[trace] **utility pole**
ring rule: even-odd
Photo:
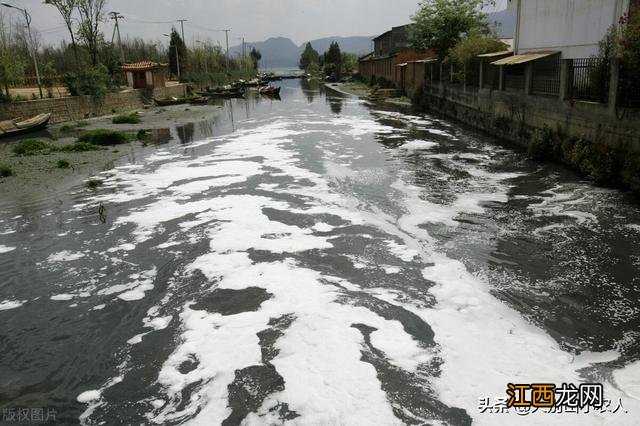
[[[115,21],[114,31],[112,36],[112,40],[111,43],[113,44],[116,33],[117,32],[118,39],[118,43],[120,51],[122,63],[125,63],[125,59],[123,47],[122,48],[121,36],[119,26],[119,19],[124,19],[124,16],[120,15],[119,12],[110,12],[109,14],[111,19]]]
[[[227,30],[221,30],[225,32],[226,38],[226,62],[227,72],[229,69],[229,37],[228,35],[231,30],[229,29],[225,29]]]
[[[27,26],[30,47],[31,47],[38,88],[39,90],[40,98],[43,99],[43,94],[40,76],[38,64],[37,59],[37,51],[36,51],[30,28],[31,18],[30,14],[28,13],[26,9],[19,8],[6,3],[0,3],[0,5],[10,8],[16,9],[22,12],[24,16]]]
[[[179,22],[181,25],[181,29],[182,39],[185,44],[186,44],[184,29],[184,22],[188,22],[188,20],[184,19],[180,19],[175,22]]]

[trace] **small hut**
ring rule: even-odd
[[[149,89],[164,88],[166,85],[166,71],[167,65],[149,61],[121,65],[121,70],[125,73],[128,86],[129,86],[135,89]]]

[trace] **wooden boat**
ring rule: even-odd
[[[209,101],[209,97],[205,96],[196,96],[198,97],[194,97],[189,100],[189,103],[195,105],[203,105],[208,103]]]
[[[265,95],[271,95],[276,96],[274,95],[279,95],[281,89],[282,88],[271,85],[263,87],[259,88],[259,93]]]
[[[154,98],[154,101],[157,106],[167,106],[183,104],[187,103],[189,99],[187,98],[181,98],[171,97],[173,98],[159,99]]]
[[[10,137],[37,131],[45,129],[49,123],[52,113],[44,113],[26,120],[12,120],[0,122],[0,137]]]
[[[228,87],[212,89],[198,93],[199,96],[211,97],[215,97],[219,98],[224,97],[244,97],[244,88],[238,87],[232,87]]]

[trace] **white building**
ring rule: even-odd
[[[619,22],[620,18],[630,10],[630,4],[634,5],[640,2],[636,0],[509,0],[509,7],[514,9],[516,20],[514,42],[515,55],[538,51],[551,51],[560,52],[564,59],[586,58],[598,54],[599,44],[611,27]]]

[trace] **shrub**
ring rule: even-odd
[[[60,159],[57,163],[57,167],[60,169],[67,169],[71,167],[71,165],[68,161],[64,159]]]
[[[133,112],[135,113],[117,115],[117,116],[113,117],[112,122],[114,124],[137,124],[141,122],[141,119],[137,112]]]
[[[78,142],[82,142],[102,146],[123,144],[129,142],[129,136],[124,132],[118,131],[114,131],[103,129],[96,129],[98,130],[89,131],[84,133],[78,138]]]
[[[10,166],[6,165],[0,165],[0,177],[7,177],[14,176],[15,174],[13,170]]]
[[[107,68],[103,65],[99,65],[78,73],[71,73],[67,74],[63,77],[64,83],[68,90],[71,96],[88,95],[98,99],[102,99],[113,84]]]
[[[37,140],[27,140],[21,142],[13,148],[14,154],[22,156],[26,156],[47,153],[51,152],[54,149],[51,145],[43,141]]]
[[[554,138],[553,131],[549,128],[545,126],[543,129],[536,129],[530,141],[528,148],[528,153],[531,158],[541,160],[553,158],[554,148]]]

